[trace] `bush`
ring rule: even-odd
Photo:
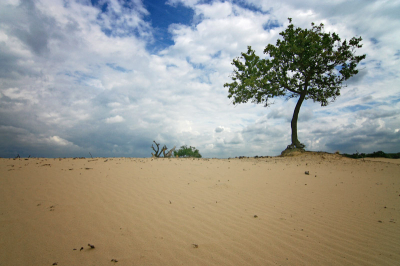
[[[187,145],[183,145],[185,146],[181,146],[181,147],[178,151],[174,151],[174,156],[185,157],[191,157],[198,158],[202,158],[201,154],[199,152],[197,148],[190,146],[191,147],[187,147]]]
[[[356,158],[354,159],[363,158],[384,158],[399,159],[400,157],[400,153],[386,153],[382,151],[376,151],[378,152],[368,153],[370,154],[361,153],[361,154],[357,152],[357,153],[350,155],[352,154],[342,154],[345,156],[351,158]]]

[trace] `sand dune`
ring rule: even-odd
[[[0,159],[0,265],[120,265],[400,265],[400,160],[356,160],[330,154],[307,153],[299,156],[286,158],[276,157],[253,159],[148,159],[130,158],[60,159]]]

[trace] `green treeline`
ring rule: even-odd
[[[398,153],[386,153],[382,151],[379,151],[371,153],[368,154],[362,153],[346,154],[342,154],[347,157],[356,159],[361,158],[384,158],[399,159],[400,157],[400,152]]]

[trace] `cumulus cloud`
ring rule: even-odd
[[[220,126],[219,125],[216,129],[215,127],[215,132],[218,133],[222,132],[223,130],[224,132],[224,127]]]
[[[117,115],[116,116],[108,118],[105,120],[107,124],[108,123],[120,123],[126,120],[121,116]]]
[[[52,136],[51,137],[44,139],[51,145],[53,144],[61,146],[73,145],[74,144],[58,136]]]
[[[226,143],[229,144],[233,144],[235,145],[243,143],[244,141],[243,137],[241,133],[236,133],[233,138],[227,141]]]

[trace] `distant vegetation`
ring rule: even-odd
[[[160,144],[154,141],[153,141],[157,148],[156,150],[152,144],[151,148],[153,149],[154,153],[150,153],[152,154],[152,157],[157,157],[155,158],[161,157],[162,153],[164,157],[169,158],[171,157],[172,153],[175,149],[175,145],[169,152],[168,149],[165,144],[160,151]]]
[[[361,158],[384,158],[399,159],[400,157],[400,152],[398,153],[385,153],[382,151],[379,151],[371,153],[368,154],[362,153],[346,154],[342,154],[347,157],[356,159]]]
[[[198,150],[194,147],[190,146],[191,147],[187,147],[187,145],[183,145],[185,146],[181,146],[181,147],[178,151],[174,151],[174,156],[185,157],[189,157],[200,158],[202,157]]]

